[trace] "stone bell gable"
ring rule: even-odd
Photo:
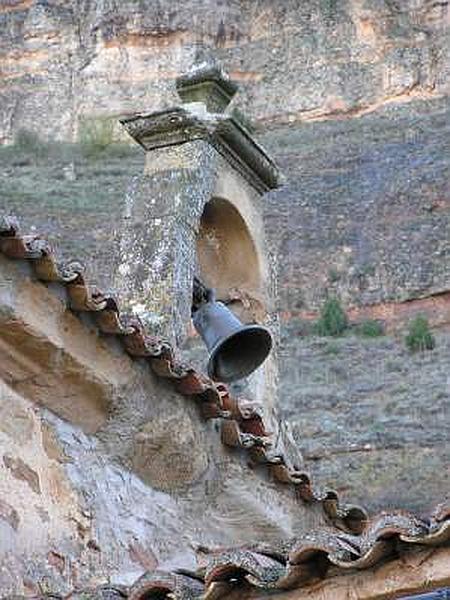
[[[144,174],[126,215],[122,239],[128,251],[120,254],[123,258],[118,270],[117,286],[126,303],[144,313],[156,315],[165,334],[180,341],[186,333],[190,318],[192,280],[197,271],[209,286],[217,287],[220,300],[244,298],[258,316],[264,320],[273,312],[273,294],[269,260],[262,219],[262,194],[280,185],[280,175],[274,163],[241,122],[230,114],[224,112],[237,88],[216,63],[202,62],[177,80],[177,88],[184,104],[158,112],[139,114],[120,119],[126,130],[146,151]]]
[[[178,345],[191,333],[192,290],[194,277],[198,275],[207,286],[214,288],[217,300],[224,302],[245,323],[257,322],[271,328],[276,335],[277,314],[275,310],[274,271],[275,265],[264,231],[262,202],[265,193],[281,185],[281,176],[273,161],[240,120],[226,110],[238,88],[214,61],[207,59],[195,64],[191,71],[177,79],[177,90],[184,103],[163,111],[130,115],[120,120],[130,136],[145,149],[145,167],[134,194],[128,203],[121,227],[119,260],[114,284],[125,307],[138,315],[152,329]],[[275,402],[277,386],[276,353],[272,353],[262,367],[246,383],[246,392],[251,398],[265,404],[268,418]]]

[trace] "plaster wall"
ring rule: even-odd
[[[1,558],[0,589],[2,593],[29,592],[38,590],[35,578],[39,571],[38,583],[44,592],[52,579],[59,581],[63,573],[71,570],[71,565],[66,564],[67,556],[79,554],[83,532],[87,533],[89,522],[80,505],[78,495],[68,478],[63,465],[68,459],[58,445],[51,427],[47,421],[42,420],[36,408],[4,383],[0,382],[0,554]],[[84,558],[90,558],[88,550]]]
[[[194,401],[175,392],[168,383],[154,376],[145,362],[127,357],[117,340],[100,335],[89,315],[75,315],[67,310],[63,287],[55,285],[48,287],[35,281],[25,264],[0,258],[0,275],[5,283],[0,296],[1,331],[16,323],[18,335],[8,340],[8,354],[1,346],[1,365],[13,352],[19,357],[26,349],[28,369],[39,374],[43,352],[75,363],[80,386],[71,394],[69,370],[52,360],[46,363],[45,395],[41,376],[25,376],[28,385],[17,393],[18,380],[2,371],[0,403],[0,502],[1,554],[0,594],[67,593],[75,587],[92,586],[108,582],[130,584],[148,568],[195,568],[197,546],[215,548],[289,537],[326,524],[321,505],[305,506],[290,486],[288,490],[271,480],[263,467],[250,469],[245,455],[227,449],[220,441],[219,422],[204,421]],[[97,401],[92,379],[99,381],[106,401],[100,422],[89,417],[89,406]],[[47,306],[47,319],[39,319],[34,312],[40,306]]]

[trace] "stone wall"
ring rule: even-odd
[[[306,533],[310,528],[323,527],[327,520],[321,504],[307,505],[300,500],[292,486],[278,485],[264,467],[249,469],[247,452],[232,451],[221,442],[219,422],[204,420],[194,399],[177,393],[166,379],[157,377],[144,359],[131,359],[114,335],[100,336],[91,315],[68,312],[63,286],[55,283],[48,286],[35,282],[27,263],[0,258],[0,344],[2,359],[0,366],[0,594],[68,594],[71,590],[110,582],[129,585],[147,569],[195,568],[197,548],[232,547],[263,540],[268,542]],[[104,399],[100,411],[97,405],[100,389]]]

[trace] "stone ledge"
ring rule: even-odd
[[[234,117],[208,113],[204,104],[200,103],[194,103],[181,107],[174,107],[163,111],[147,114],[139,114],[122,118],[120,121],[130,135],[147,151],[200,139],[207,141],[260,192],[276,189],[282,182],[281,174],[275,164],[265,151],[239,123]]]

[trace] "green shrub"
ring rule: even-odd
[[[104,152],[107,148],[113,144],[114,140],[114,123],[112,119],[108,118],[86,118],[79,123],[78,140],[80,144],[82,153],[86,158],[95,158]]]
[[[435,339],[430,330],[428,321],[425,316],[419,315],[412,320],[410,324],[408,333],[405,339],[406,345],[411,352],[431,350],[435,347]]]
[[[340,273],[334,268],[330,268],[328,272],[328,280],[332,283],[334,283],[340,280]]]
[[[381,337],[384,333],[383,325],[379,321],[373,320],[366,320],[359,324],[356,328],[356,332],[360,335],[364,337]]]
[[[341,336],[348,327],[348,319],[338,299],[336,298],[328,298],[321,309],[320,317],[316,325],[316,334],[323,336]]]
[[[340,349],[336,342],[329,342],[325,348],[324,349],[325,354],[330,355],[337,355],[340,353]]]
[[[41,156],[47,154],[47,144],[41,139],[37,133],[23,128],[21,128],[15,133],[14,140],[14,145],[17,150],[28,154],[32,154],[36,156]]]

